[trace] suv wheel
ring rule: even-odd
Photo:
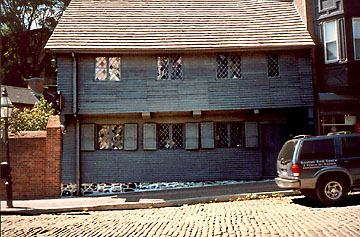
[[[346,198],[348,191],[348,189],[343,180],[331,178],[321,179],[317,187],[316,193],[317,193],[318,200],[324,204],[330,205],[333,204],[337,204],[341,202]]]

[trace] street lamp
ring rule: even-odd
[[[5,126],[3,138],[4,140],[6,151],[6,155],[7,161],[2,163],[1,162],[1,167],[2,175],[6,176],[6,183],[7,203],[7,207],[11,208],[13,207],[12,198],[12,181],[10,165],[9,143],[8,134],[8,120],[11,116],[13,107],[14,107],[11,101],[8,97],[7,91],[6,88],[3,88],[1,96],[1,118],[3,118],[5,122]],[[3,173],[4,171],[5,175]]]

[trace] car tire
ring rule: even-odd
[[[326,178],[319,180],[319,182],[316,189],[317,200],[326,205],[334,205],[342,202],[346,197],[348,192],[349,192],[348,188],[346,184],[342,179],[332,178]]]

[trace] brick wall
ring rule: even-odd
[[[57,197],[61,197],[61,185],[60,180],[61,166],[62,136],[60,128],[60,121],[59,116],[52,116],[49,120],[46,131],[33,131],[21,132],[18,134],[9,136],[10,164],[12,169],[13,193],[13,199],[32,199]],[[1,200],[6,200],[6,196],[5,179],[1,179],[0,186],[0,196]],[[0,156],[1,162],[6,161],[5,147],[2,141],[0,143]]]

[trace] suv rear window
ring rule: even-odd
[[[307,140],[303,142],[302,147],[300,153],[300,160],[312,160],[327,159],[331,159],[335,158],[335,144],[333,139],[325,139],[321,140]]]
[[[358,137],[350,137],[342,138],[341,140],[343,152],[343,157],[347,158],[354,157],[360,157],[360,136]]]
[[[292,161],[293,155],[297,141],[295,141],[291,140],[291,141],[286,142],[282,148],[279,154],[278,158],[279,160],[288,161]]]

